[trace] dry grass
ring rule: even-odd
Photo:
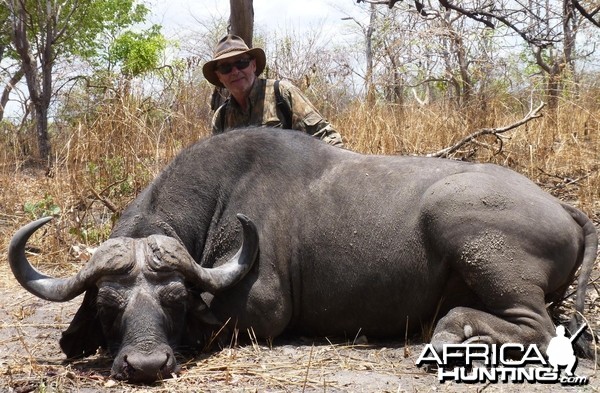
[[[494,137],[482,138],[459,151],[453,158],[482,162],[491,162],[506,166],[524,174],[555,195],[574,203],[592,217],[599,217],[600,189],[600,112],[598,108],[590,109],[571,102],[566,102],[553,114],[548,110],[542,110],[542,116],[506,134],[501,146]],[[339,129],[343,130],[349,146],[354,150],[372,154],[394,154],[423,155],[434,152],[451,145],[460,139],[483,127],[489,128],[500,127],[512,124],[524,117],[531,107],[510,108],[494,111],[495,115],[485,126],[471,120],[468,113],[440,108],[424,107],[399,108],[392,106],[378,106],[366,109],[362,104],[352,109],[335,121]]]
[[[178,378],[160,383],[153,387],[134,387],[108,380],[110,360],[103,356],[67,365],[63,364],[57,341],[59,334],[70,320],[77,304],[58,305],[46,303],[27,294],[16,284],[7,266],[6,253],[9,237],[21,225],[38,216],[57,213],[57,218],[31,241],[45,257],[31,256],[32,261],[48,274],[63,275],[75,273],[89,258],[87,247],[94,247],[108,236],[113,222],[113,210],[122,210],[181,148],[208,134],[209,114],[207,109],[181,104],[165,108],[134,99],[115,99],[98,108],[94,113],[73,123],[56,125],[53,142],[56,158],[51,172],[30,161],[23,151],[33,144],[31,138],[9,132],[0,137],[4,147],[0,153],[0,293],[11,294],[11,300],[3,302],[1,326],[0,387],[10,387],[22,391],[94,391],[112,388],[116,391],[341,391],[354,390],[352,381],[356,373],[363,373],[364,391],[399,391],[398,377],[403,379],[403,391],[419,391],[436,379],[413,366],[419,345],[353,345],[349,343],[311,343],[289,341],[270,347],[256,341],[192,359],[183,359],[183,371]],[[496,163],[510,167],[524,174],[553,194],[581,208],[598,224],[600,220],[600,106],[593,107],[595,100],[582,100],[575,102],[563,102],[555,113],[544,111],[544,116],[510,132],[500,146],[495,138],[484,139],[464,147],[454,158]],[[358,102],[330,117],[351,149],[369,154],[402,154],[421,155],[439,150],[481,127],[497,127],[511,124],[524,116],[530,106],[489,102],[485,113],[472,110],[451,110],[446,107],[402,107],[380,104],[370,107]],[[600,332],[600,306],[596,281],[587,305],[595,331]],[[209,90],[180,88],[180,102],[208,102]],[[444,390],[461,391],[460,387],[446,386]]]

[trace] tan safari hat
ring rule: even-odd
[[[260,75],[264,69],[266,64],[266,57],[264,51],[260,48],[248,48],[243,39],[235,35],[229,34],[221,39],[216,46],[213,59],[205,63],[202,69],[204,77],[212,84],[219,87],[225,87],[219,80],[216,74],[216,66],[218,61],[224,59],[240,55],[246,53],[256,61],[256,76]]]

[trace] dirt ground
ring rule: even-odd
[[[532,392],[600,392],[600,374],[591,360],[580,360],[575,375],[588,377],[589,382],[586,386],[566,387],[556,384],[463,384],[451,382],[438,383],[436,371],[416,367],[415,362],[424,347],[422,343],[410,342],[404,346],[404,340],[393,343],[366,343],[362,336],[356,345],[323,341],[317,342],[299,338],[289,341],[277,341],[271,346],[261,342],[229,348],[191,358],[181,358],[182,369],[177,377],[148,386],[133,386],[109,379],[111,358],[100,354],[95,357],[72,363],[65,363],[58,344],[61,332],[66,328],[78,306],[81,298],[77,298],[67,303],[52,303],[41,300],[22,289],[15,281],[3,256],[0,278],[0,392],[96,392],[101,391],[146,392],[371,392],[464,392],[468,391],[505,392],[523,391]],[[597,334],[599,318],[597,282],[591,286],[587,307],[594,315],[586,315]]]

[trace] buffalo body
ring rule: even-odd
[[[90,262],[75,278],[55,279],[31,269],[22,252],[28,236],[46,221],[31,224],[16,234],[11,245],[11,264],[19,281],[32,292],[50,300],[63,301],[87,291],[82,305],[60,343],[69,358],[93,354],[98,346],[108,347],[114,354],[113,374],[118,378],[148,382],[176,371],[173,349],[181,345],[203,345],[207,333],[219,330],[223,323],[242,330],[251,328],[258,337],[275,337],[286,331],[322,336],[329,335],[400,337],[406,328],[418,333],[434,323],[433,346],[475,340],[486,343],[514,343],[546,345],[556,332],[545,304],[560,299],[581,265],[577,304],[581,312],[586,283],[596,256],[598,238],[590,220],[578,210],[550,196],[525,177],[504,167],[432,158],[363,155],[330,146],[298,132],[263,129],[237,130],[204,140],[183,151],[125,211],[114,227],[110,240],[100,246]]]

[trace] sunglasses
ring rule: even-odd
[[[226,63],[220,64],[216,66],[216,71],[223,75],[228,74],[232,71],[234,67],[238,69],[238,70],[242,70],[246,69],[249,65],[251,63],[252,59],[241,59],[231,63]]]

